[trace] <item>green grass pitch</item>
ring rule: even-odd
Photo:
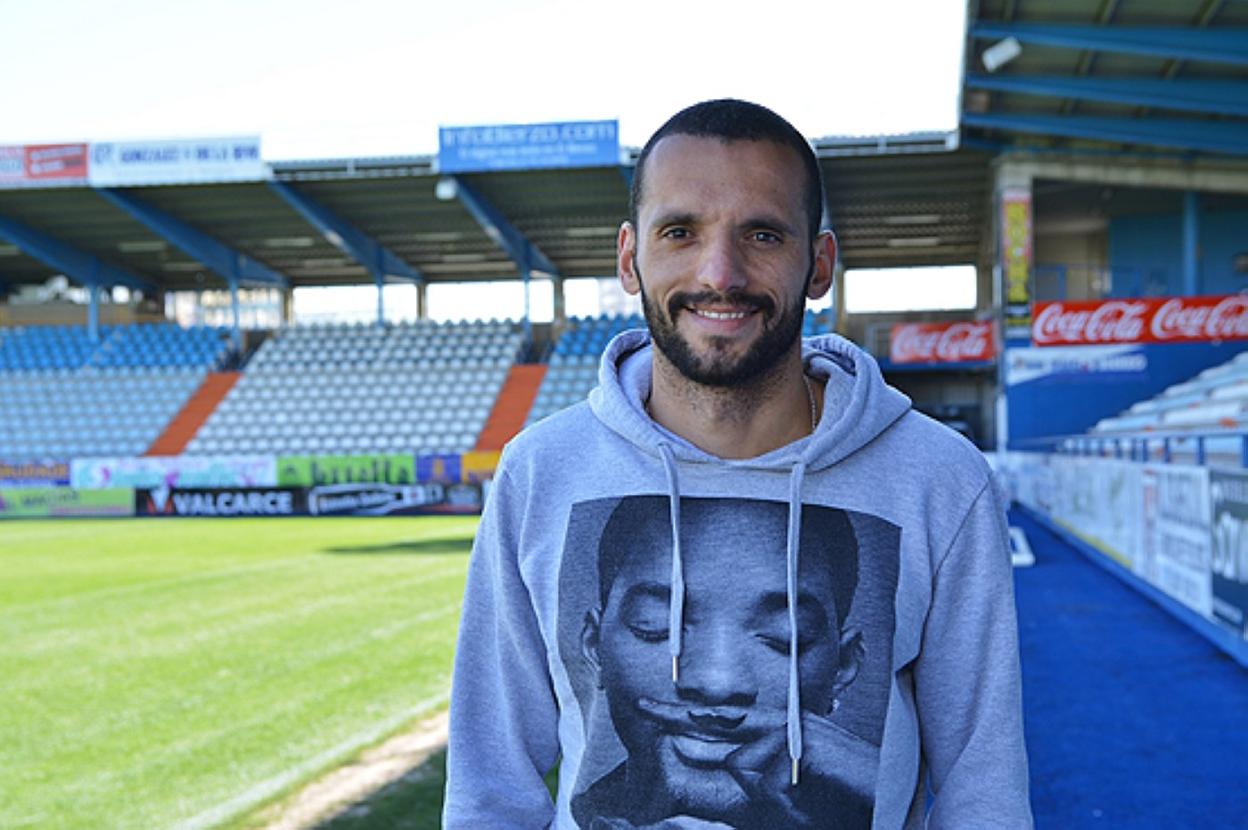
[[[0,825],[6,828],[164,828],[195,830],[228,824],[445,705],[463,583],[476,517],[2,521],[0,524]]]

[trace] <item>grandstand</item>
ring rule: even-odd
[[[473,449],[511,367],[520,355],[523,338],[514,325],[501,322],[475,322],[441,325],[425,322],[380,328],[360,325],[293,326],[275,333],[253,356],[241,378],[185,448],[188,454],[244,453],[315,454],[412,452],[457,453]]]
[[[144,453],[211,373],[231,358],[229,342],[219,330],[204,328],[183,329],[172,323],[103,327],[99,344],[92,341],[82,326],[26,327],[0,331],[0,457],[17,462],[97,456],[136,456]]]

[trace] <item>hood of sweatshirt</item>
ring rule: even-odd
[[[801,348],[805,373],[825,382],[823,416],[810,436],[750,459],[723,459],[710,454],[655,423],[644,410],[651,386],[652,346],[648,332],[635,330],[622,333],[609,343],[600,365],[599,384],[589,396],[591,410],[600,421],[662,465],[668,486],[672,540],[668,640],[674,685],[679,679],[684,624],[685,586],[681,545],[680,492],[680,465],[685,464],[721,465],[736,470],[777,472],[789,475],[788,529],[786,543],[786,578],[789,630],[788,691],[786,735],[793,785],[797,786],[803,750],[801,716],[797,603],[803,484],[807,472],[827,469],[868,444],[910,410],[910,399],[885,384],[874,359],[840,336],[828,335],[804,340]]]
[[[598,385],[589,396],[590,407],[599,420],[647,454],[660,457],[660,445],[667,445],[680,463],[713,464],[751,469],[789,470],[800,461],[807,471],[817,471],[836,464],[870,442],[910,410],[911,402],[906,396],[886,384],[874,359],[854,344],[836,334],[803,339],[802,356],[807,375],[825,383],[823,415],[812,435],[752,459],[724,459],[711,455],[653,422],[644,409],[651,385],[652,347],[649,334],[641,329],[622,332],[610,342],[600,363]]]

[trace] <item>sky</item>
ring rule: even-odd
[[[286,0],[110,0],[0,0],[0,77],[10,79],[0,103],[0,145],[259,135],[265,161],[437,153],[438,126],[618,119],[622,145],[639,147],[668,116],[696,100],[733,96],[763,103],[786,117],[808,138],[951,130],[957,127],[966,0],[771,0],[743,3],[726,0],[641,0],[632,3],[558,0],[469,0],[429,2]],[[361,293],[360,315],[376,304]]]
[[[728,96],[757,100],[786,116],[808,137],[946,130],[956,127],[966,0],[771,0],[747,3],[668,0],[630,3],[556,0],[461,0],[457,2],[234,0],[171,2],[167,0],[0,0],[0,74],[9,79],[0,108],[0,143],[14,144],[259,134],[265,160],[437,152],[437,126],[619,119],[622,143],[637,147],[669,114],[699,99]]]

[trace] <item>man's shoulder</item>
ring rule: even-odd
[[[895,438],[899,447],[910,461],[909,466],[938,472],[942,475],[971,475],[980,480],[990,477],[991,469],[981,450],[964,436],[948,426],[912,408],[898,423]]]
[[[520,465],[547,460],[553,453],[556,457],[583,445],[588,432],[598,428],[598,423],[586,400],[573,405],[549,415],[526,427],[506,444],[503,457],[512,465]]]

